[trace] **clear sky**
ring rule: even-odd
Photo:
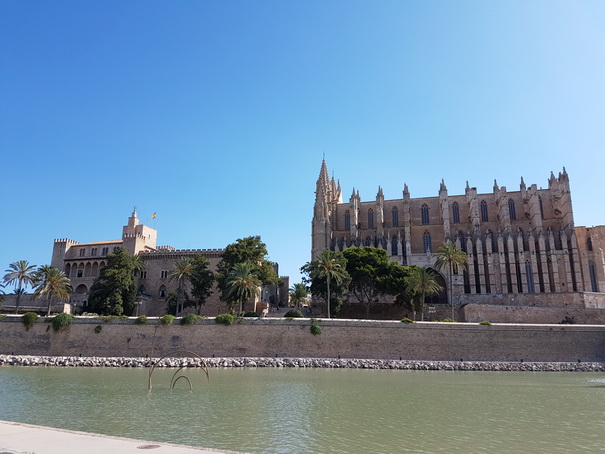
[[[0,5],[0,140],[1,166],[0,269],[21,258],[37,265],[50,263],[53,239],[67,237],[82,242],[117,239],[135,204],[142,222],[158,229],[158,244],[184,248],[220,248],[244,236],[260,235],[268,246],[270,259],[280,263],[280,273],[299,281],[299,268],[310,259],[310,237],[315,185],[324,152],[330,173],[341,181],[345,201],[355,186],[363,200],[373,200],[380,184],[387,199],[400,198],[405,181],[413,197],[436,196],[443,177],[451,194],[463,194],[466,180],[484,194],[491,192],[494,178],[510,190],[518,190],[521,175],[527,183],[545,187],[551,170],[557,174],[565,165],[570,177],[576,225],[605,224],[602,184],[605,165],[605,2],[574,0],[439,1],[223,0],[219,1],[89,0],[1,0]]]

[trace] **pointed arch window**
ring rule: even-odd
[[[459,204],[456,202],[454,202],[452,207],[453,213],[453,223],[457,224],[460,223],[460,219]]]
[[[431,252],[432,248],[431,236],[429,232],[427,231],[426,231],[423,236],[423,249],[424,253]]]
[[[423,204],[421,208],[421,221],[422,225],[428,225],[429,223],[429,208],[427,204]]]
[[[397,207],[393,207],[392,212],[392,225],[393,227],[397,227],[399,226],[398,217],[398,211]]]
[[[508,203],[509,211],[509,216],[511,221],[515,221],[516,219],[516,213],[515,204],[513,199],[509,199]]]
[[[484,222],[488,222],[489,220],[488,213],[488,209],[487,202],[484,200],[482,200],[480,205],[481,217],[481,221]]]
[[[527,284],[527,292],[529,293],[533,293],[535,292],[534,285],[532,269],[531,263],[527,260],[525,264],[525,269]]]
[[[368,219],[368,229],[374,229],[374,213],[372,209],[370,208],[368,211],[367,217]]]
[[[349,210],[346,210],[344,216],[344,224],[345,230],[350,230],[350,214]]]
[[[593,251],[593,246],[591,237],[587,237],[586,242],[587,251]]]
[[[159,289],[159,298],[166,298],[167,294],[166,293],[166,287],[165,285],[161,285]]]
[[[597,292],[599,291],[596,276],[596,269],[594,263],[590,262],[589,263],[589,270],[591,285],[592,292]]]

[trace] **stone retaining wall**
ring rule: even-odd
[[[63,331],[54,332],[50,324],[40,320],[27,331],[18,316],[7,316],[0,323],[0,354],[50,356],[117,357],[160,357],[176,350],[188,350],[205,357],[332,358],[447,361],[562,362],[605,362],[605,327],[594,325],[556,325],[496,324],[488,326],[471,323],[419,323],[407,324],[395,321],[284,319],[277,318],[245,319],[231,326],[217,325],[213,319],[200,320],[194,325],[174,325],[163,326],[153,319],[144,325],[135,325],[133,319],[119,319],[108,322],[97,318],[78,318]],[[310,328],[313,323],[321,328],[321,334],[313,335]]]

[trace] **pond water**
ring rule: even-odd
[[[254,453],[535,453],[605,452],[605,374],[599,373],[407,371],[324,369],[210,369],[210,382],[198,368],[184,371],[194,387],[191,392],[186,380],[179,380],[174,390],[169,388],[174,369],[156,369],[153,376],[153,392],[147,390],[147,369],[0,367],[0,419],[96,433]]]

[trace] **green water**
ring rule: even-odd
[[[539,373],[294,369],[210,369],[210,383],[199,370],[188,370],[186,374],[194,388],[190,392],[185,380],[179,380],[174,391],[168,388],[174,370],[155,370],[152,393],[147,390],[147,369],[82,369],[22,367],[0,367],[0,419],[156,441],[162,441],[256,453],[539,453],[605,452],[605,375],[594,373]]]

